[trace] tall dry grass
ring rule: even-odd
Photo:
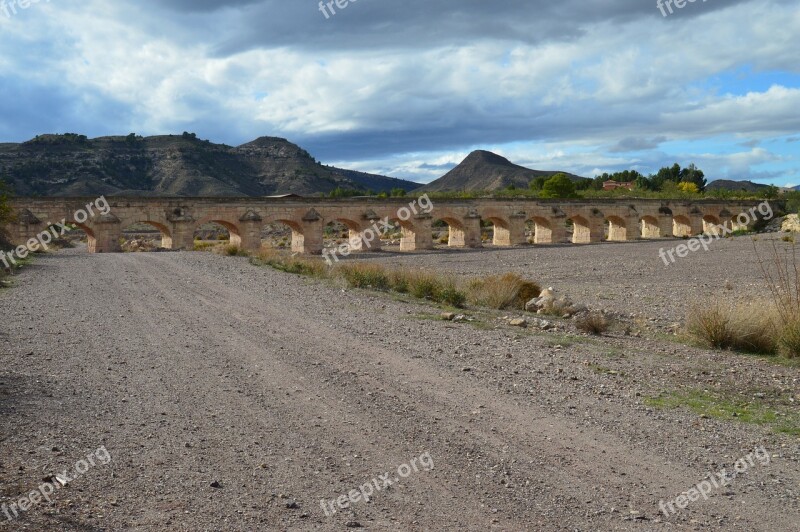
[[[798,257],[797,246],[793,241],[781,249],[773,239],[770,256],[766,260],[759,254],[759,263],[764,277],[772,297],[772,302],[780,318],[777,342],[777,350],[784,356],[790,358],[800,357],[800,261]]]
[[[452,276],[400,267],[388,268],[383,265],[352,261],[328,267],[322,259],[299,256],[289,256],[286,252],[270,249],[264,249],[251,259],[258,264],[265,264],[285,272],[324,278],[334,278],[341,279],[353,288],[369,289],[402,293],[462,309],[468,303],[488,308],[522,310],[527,302],[541,294],[540,285],[512,273],[499,276],[460,281]]]
[[[526,303],[532,299],[538,297],[542,290],[538,284],[526,280],[514,273],[508,273],[503,275],[484,278],[471,279],[467,284],[467,290],[470,302],[476,305],[501,310],[524,310]]]
[[[754,249],[770,296],[757,299],[749,304],[716,302],[706,305],[696,305],[690,309],[687,319],[687,330],[689,334],[714,348],[773,355],[778,354],[788,358],[800,357],[800,263],[795,243],[781,248],[772,240],[772,246],[767,258],[762,255],[754,242]]]
[[[715,302],[710,304],[697,304],[690,309],[687,320],[687,330],[693,336],[713,348],[763,354],[772,354],[776,353],[778,330],[776,326],[778,315],[769,302],[748,304]]]

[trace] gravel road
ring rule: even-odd
[[[345,289],[334,282],[310,280],[251,265],[246,258],[228,258],[206,253],[156,253],[92,255],[77,248],[43,256],[16,278],[14,288],[0,292],[0,411],[3,417],[0,452],[0,503],[8,505],[102,446],[111,454],[111,463],[94,465],[51,497],[9,521],[0,513],[0,530],[464,530],[643,530],[800,530],[800,439],[757,425],[701,417],[685,409],[661,410],[646,406],[643,397],[689,386],[743,386],[768,393],[796,393],[800,370],[745,356],[709,352],[663,340],[616,335],[598,340],[512,328],[490,317],[465,324],[439,321],[436,307],[399,297]],[[534,261],[566,278],[580,276],[602,287],[604,271],[616,268],[606,257],[590,263],[592,247],[529,250],[477,251],[418,260],[464,261],[503,271]],[[658,508],[714,473],[726,469],[761,445],[769,452],[769,463],[756,462],[720,488],[667,518]],[[323,507],[387,473],[390,484],[371,495],[327,516]],[[620,273],[642,255],[636,246],[612,245]],[[572,297],[618,289],[619,276],[603,289],[572,288]],[[697,266],[688,280],[707,275]],[[397,260],[382,253],[368,260]],[[556,284],[556,274],[542,280]]]

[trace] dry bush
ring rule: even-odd
[[[257,261],[284,272],[315,277],[327,277],[329,272],[325,264],[322,259],[318,259],[296,256],[291,256],[273,249],[262,249],[256,256]]]
[[[576,322],[576,326],[580,331],[598,336],[599,336],[608,331],[611,324],[609,319],[600,312],[588,312],[577,317]]]
[[[222,249],[222,254],[229,256],[249,256],[249,253],[238,246],[233,244],[227,244]]]
[[[467,286],[468,294],[470,301],[477,305],[500,310],[511,309],[517,310],[524,309],[527,302],[541,294],[541,288],[538,284],[526,280],[514,273],[508,273],[501,276],[476,279],[471,280]]]
[[[452,278],[414,271],[409,271],[404,274],[396,274],[405,278],[407,284],[408,292],[415,297],[434,301],[447,304],[459,308],[464,307],[467,300],[466,294],[460,289]]]
[[[354,263],[340,265],[336,270],[352,288],[364,288],[385,291],[391,288],[390,278],[384,267],[379,265],[359,263]]]
[[[784,326],[778,341],[779,351],[782,355],[788,358],[795,358],[800,357],[800,319],[795,318],[794,320],[784,325]]]
[[[707,305],[696,305],[690,310],[687,320],[687,329],[690,335],[714,348],[725,349],[764,354],[774,354],[777,349],[777,342],[779,331],[780,315],[768,301],[760,304],[723,304],[718,302]]]
[[[779,316],[777,346],[780,353],[789,358],[800,356],[800,258],[798,258],[797,245],[792,241],[781,250],[773,240],[771,254],[766,262],[759,254],[759,263],[765,280],[772,296],[773,304]]]
[[[393,290],[399,293],[409,293],[409,281],[407,271],[402,270],[398,269],[394,269],[389,272],[389,279]]]
[[[213,242],[205,242],[196,240],[193,247],[194,251],[207,251],[212,249],[218,245],[217,243]]]

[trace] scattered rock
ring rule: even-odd
[[[541,295],[537,298],[535,298],[526,303],[525,310],[531,312],[540,312],[545,310],[552,305],[555,300],[554,296],[550,293],[546,295]]]
[[[790,214],[785,217],[782,223],[781,227],[781,231],[786,232],[800,232],[800,215],[796,214]]]
[[[516,319],[513,319],[509,321],[509,325],[517,327],[521,327],[523,328],[527,327],[528,323],[526,319],[520,318]]]
[[[221,483],[215,480],[210,485],[211,488],[217,489],[221,489],[222,487]]]

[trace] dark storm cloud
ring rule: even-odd
[[[602,24],[616,25],[638,20],[643,24],[652,23],[656,32],[663,18],[654,1],[630,0],[512,0],[493,2],[482,0],[462,0],[455,2],[432,2],[428,0],[357,0],[344,9],[334,8],[338,12],[327,20],[319,10],[319,2],[314,0],[244,0],[214,1],[172,0],[168,1],[144,0],[154,8],[189,14],[217,12],[237,8],[239,15],[234,26],[218,27],[215,41],[222,55],[253,48],[287,46],[306,49],[318,47],[325,50],[389,48],[418,48],[474,43],[483,39],[537,43],[566,40],[582,35],[587,27]],[[667,19],[694,17],[716,10],[729,9],[752,0],[718,0],[711,2],[690,4]]]

